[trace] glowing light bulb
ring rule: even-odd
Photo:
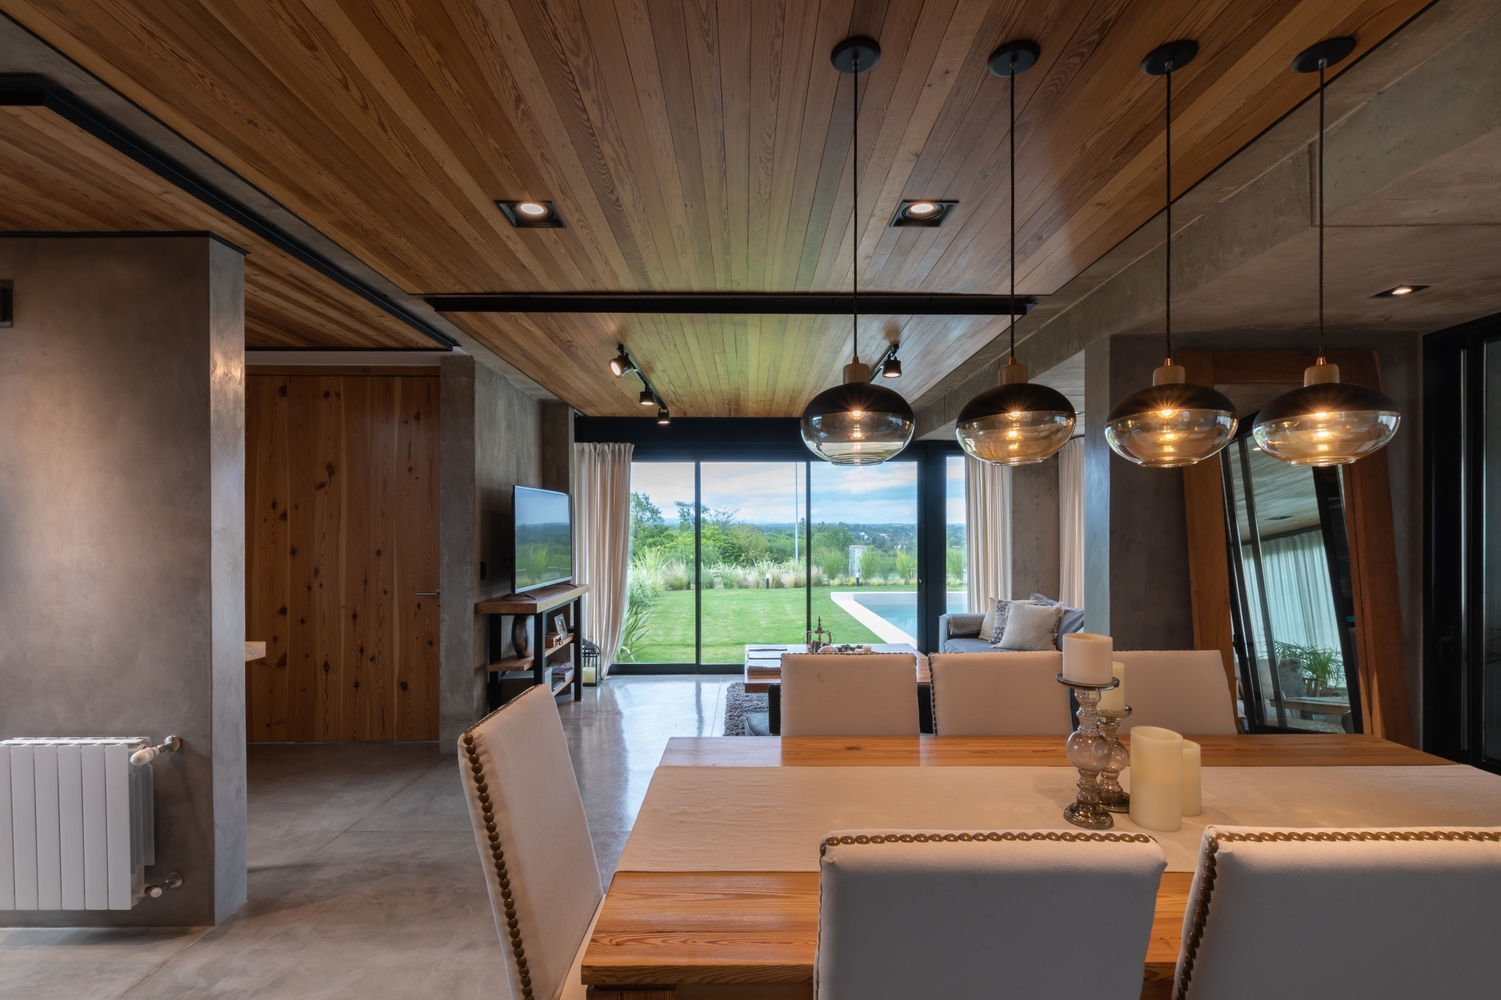
[[[931,202],[921,201],[913,204],[908,208],[908,214],[912,216],[926,217],[932,215],[938,210],[938,206]]]
[[[522,202],[516,205],[516,209],[523,214],[535,218],[547,215],[547,209],[544,205],[534,202]]]

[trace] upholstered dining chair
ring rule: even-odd
[[[557,709],[548,687],[537,685],[467,729],[458,742],[460,770],[491,903],[501,941],[511,996],[517,1000],[583,1000],[586,994],[580,978],[580,963],[603,895],[588,825]]]
[[[933,654],[929,659],[935,735],[1068,735],[1073,729],[1067,689],[1055,679],[1062,669],[1061,652],[996,652],[986,653]]]
[[[781,661],[781,736],[918,736],[920,731],[916,658],[912,653],[876,653],[859,655],[809,654],[784,654]]]
[[[814,1000],[910,1000],[927,997],[961,1000],[998,997],[1065,998],[1084,992],[1096,1000],[1136,1000],[1142,993],[1143,970],[1165,856],[1155,840],[1141,833],[1065,831],[926,833],[896,831],[829,834],[822,846]]]
[[[1117,651],[1112,656],[1126,666],[1126,698],[1133,712],[1121,725],[1119,733],[1124,734],[1137,725],[1155,726],[1186,734],[1232,735],[1237,733],[1234,703],[1220,653],[1216,650],[1170,650]]]
[[[1477,997],[1496,989],[1494,954],[1495,900],[1501,897],[1501,828],[1287,829],[1208,826],[1204,833],[1185,918],[1173,996],[1177,1000],[1250,1000],[1274,995],[1281,1000],[1406,1000],[1418,997]]]

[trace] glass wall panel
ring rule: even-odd
[[[745,645],[802,642],[807,628],[805,509],[807,462],[701,463],[702,530],[700,576],[702,583],[702,662],[706,664],[743,663]]]
[[[694,664],[696,653],[694,530],[694,462],[659,463],[633,462],[631,474],[631,565],[629,579],[629,602],[618,661],[623,663]]]
[[[967,612],[967,513],[965,491],[965,461],[963,455],[949,455],[945,461],[946,501],[946,612],[951,613]]]
[[[877,466],[845,468],[817,462],[811,466],[814,577],[813,612],[833,634],[833,642],[857,644],[902,643],[915,646],[917,629],[917,566],[916,551],[917,463],[892,462]]]

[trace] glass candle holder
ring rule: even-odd
[[[1064,818],[1072,824],[1088,829],[1110,829],[1114,824],[1112,816],[1101,802],[1099,776],[1110,764],[1112,747],[1100,732],[1097,707],[1102,691],[1114,688],[1120,681],[1113,677],[1108,684],[1093,685],[1067,680],[1059,673],[1056,681],[1071,688],[1079,705],[1079,726],[1066,740],[1066,751],[1070,762],[1079,772],[1078,793],[1075,801],[1063,810]]]

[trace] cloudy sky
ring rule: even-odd
[[[703,463],[702,470],[703,503],[707,509],[738,508],[740,520],[762,523],[792,523],[803,515],[804,477],[811,467],[814,523],[915,523],[917,490],[916,463],[899,461],[871,467],[843,468],[823,463]],[[670,521],[676,517],[675,500],[693,501],[693,464],[633,462],[631,491],[646,493]],[[948,520],[961,523],[964,518],[963,462],[952,460],[948,464]]]

